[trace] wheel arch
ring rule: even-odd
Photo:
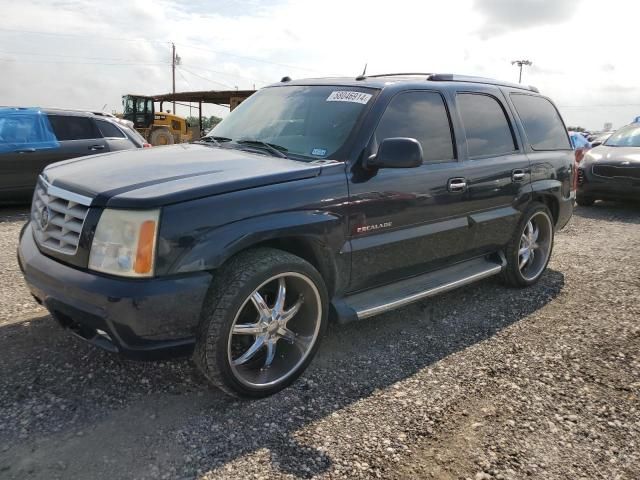
[[[240,253],[260,247],[268,247],[288,252],[309,262],[321,274],[330,296],[345,288],[349,279],[350,265],[350,256],[341,252],[345,242],[344,225],[341,217],[313,211],[296,211],[251,218],[212,229],[191,240],[193,244],[174,256],[160,274],[178,274],[206,270],[214,272]]]
[[[559,203],[557,199],[554,195],[550,193],[540,192],[534,192],[532,197],[532,201],[541,203],[547,206],[551,214],[554,227],[558,224],[559,218]]]
[[[285,236],[273,238],[256,243],[238,253],[241,253],[249,249],[264,247],[280,250],[290,253],[299,257],[310,263],[320,274],[324,281],[330,297],[335,293],[337,270],[335,262],[327,247],[316,240],[308,237],[300,236]]]

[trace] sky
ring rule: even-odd
[[[121,111],[121,96],[126,93],[157,94],[171,92],[171,42],[182,60],[176,74],[177,91],[265,87],[286,75],[295,78],[359,75],[367,63],[367,73],[408,72],[431,72],[476,75],[518,82],[518,70],[510,61],[526,58],[534,63],[523,71],[523,83],[534,85],[557,103],[566,123],[597,131],[608,121],[618,128],[640,115],[640,66],[635,49],[640,2],[629,0],[493,0],[404,1],[296,0],[190,0],[109,0],[0,0],[0,105],[35,106]],[[208,107],[206,114],[225,115],[223,107]],[[190,109],[178,107],[178,114],[187,115]]]

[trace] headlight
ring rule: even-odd
[[[153,275],[156,239],[159,216],[159,210],[138,211],[128,210],[105,209],[101,216],[94,235],[89,258],[89,268],[93,270],[121,276],[140,277],[148,277]]]

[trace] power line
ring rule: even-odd
[[[635,107],[640,107],[640,104],[614,104],[610,105],[558,105],[558,108],[586,108],[584,109],[591,108],[612,108]]]
[[[109,66],[169,66],[169,63],[117,63],[88,62],[64,61],[46,61],[26,60],[10,58],[0,58],[0,61],[8,63],[33,64],[48,64],[71,65],[86,65]]]
[[[136,59],[111,58],[103,57],[89,57],[74,55],[68,55],[49,53],[27,52],[14,52],[0,51],[0,54],[9,55],[16,55],[23,56],[21,55],[32,56],[54,57],[67,58],[73,58],[89,60],[121,61],[125,61],[136,62]]]
[[[197,70],[204,71],[211,73],[215,73],[220,75],[243,79],[253,82],[257,80],[265,84],[274,83],[273,81],[269,81],[257,78],[252,78],[239,75],[227,72],[219,71],[201,67],[200,66],[194,67],[191,65],[188,66],[191,68],[196,68]]]
[[[232,86],[231,85],[220,82],[215,81],[208,78],[195,73],[187,69],[186,69],[182,66],[181,66],[177,68],[180,69],[187,73],[188,73],[197,77],[215,84],[221,85],[227,88],[236,88]]]
[[[200,47],[192,45],[184,44],[179,44],[180,48],[184,48],[198,50],[207,52],[212,53],[224,55],[241,59],[262,63],[280,66],[286,68],[309,71],[310,72],[323,73],[317,70],[309,68],[275,62],[254,57],[239,55],[223,51]]]
[[[188,44],[180,43],[175,45],[184,48],[204,51],[251,61],[267,64],[276,65],[281,67],[318,73],[323,73],[310,68],[275,62],[254,57],[240,55],[220,50],[215,50]],[[86,38],[86,35],[55,32],[48,32],[29,30],[0,28],[0,32],[18,33],[25,34],[62,37],[73,38]],[[172,43],[166,40],[158,40],[142,38],[126,38],[118,37],[98,36],[91,33],[91,38],[113,41],[132,42],[145,42],[153,44],[159,44],[166,45]]]
[[[0,32],[16,33],[36,35],[78,38],[85,38],[88,34],[92,38],[112,41],[133,42],[143,42],[161,44],[165,45],[171,42],[164,40],[156,40],[141,38],[125,38],[119,37],[99,36],[92,33],[88,33],[85,35],[68,33],[52,32],[48,32],[29,30],[14,29],[0,28]]]

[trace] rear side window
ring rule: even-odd
[[[521,94],[511,94],[510,97],[521,120],[527,137],[531,147],[535,150],[562,150],[571,148],[565,127],[556,109],[550,101],[543,97]]]
[[[481,94],[462,93],[457,95],[457,101],[458,107],[466,135],[469,157],[476,157],[493,155],[497,156],[507,154],[517,150],[512,131],[504,110],[498,101],[492,96]]]
[[[91,119],[87,117],[79,117],[67,115],[48,115],[52,128],[58,140],[62,141],[100,138],[101,136]]]
[[[125,134],[120,130],[117,126],[110,122],[102,120],[95,120],[98,127],[103,137],[110,138],[126,138]]]
[[[420,92],[416,91],[397,94],[391,101],[378,125],[376,132],[376,140],[378,144],[386,138],[401,137],[415,138],[421,143],[423,150],[423,159],[425,163],[433,163],[446,162],[454,160],[453,142],[448,114],[443,99],[440,94],[433,92]]]

